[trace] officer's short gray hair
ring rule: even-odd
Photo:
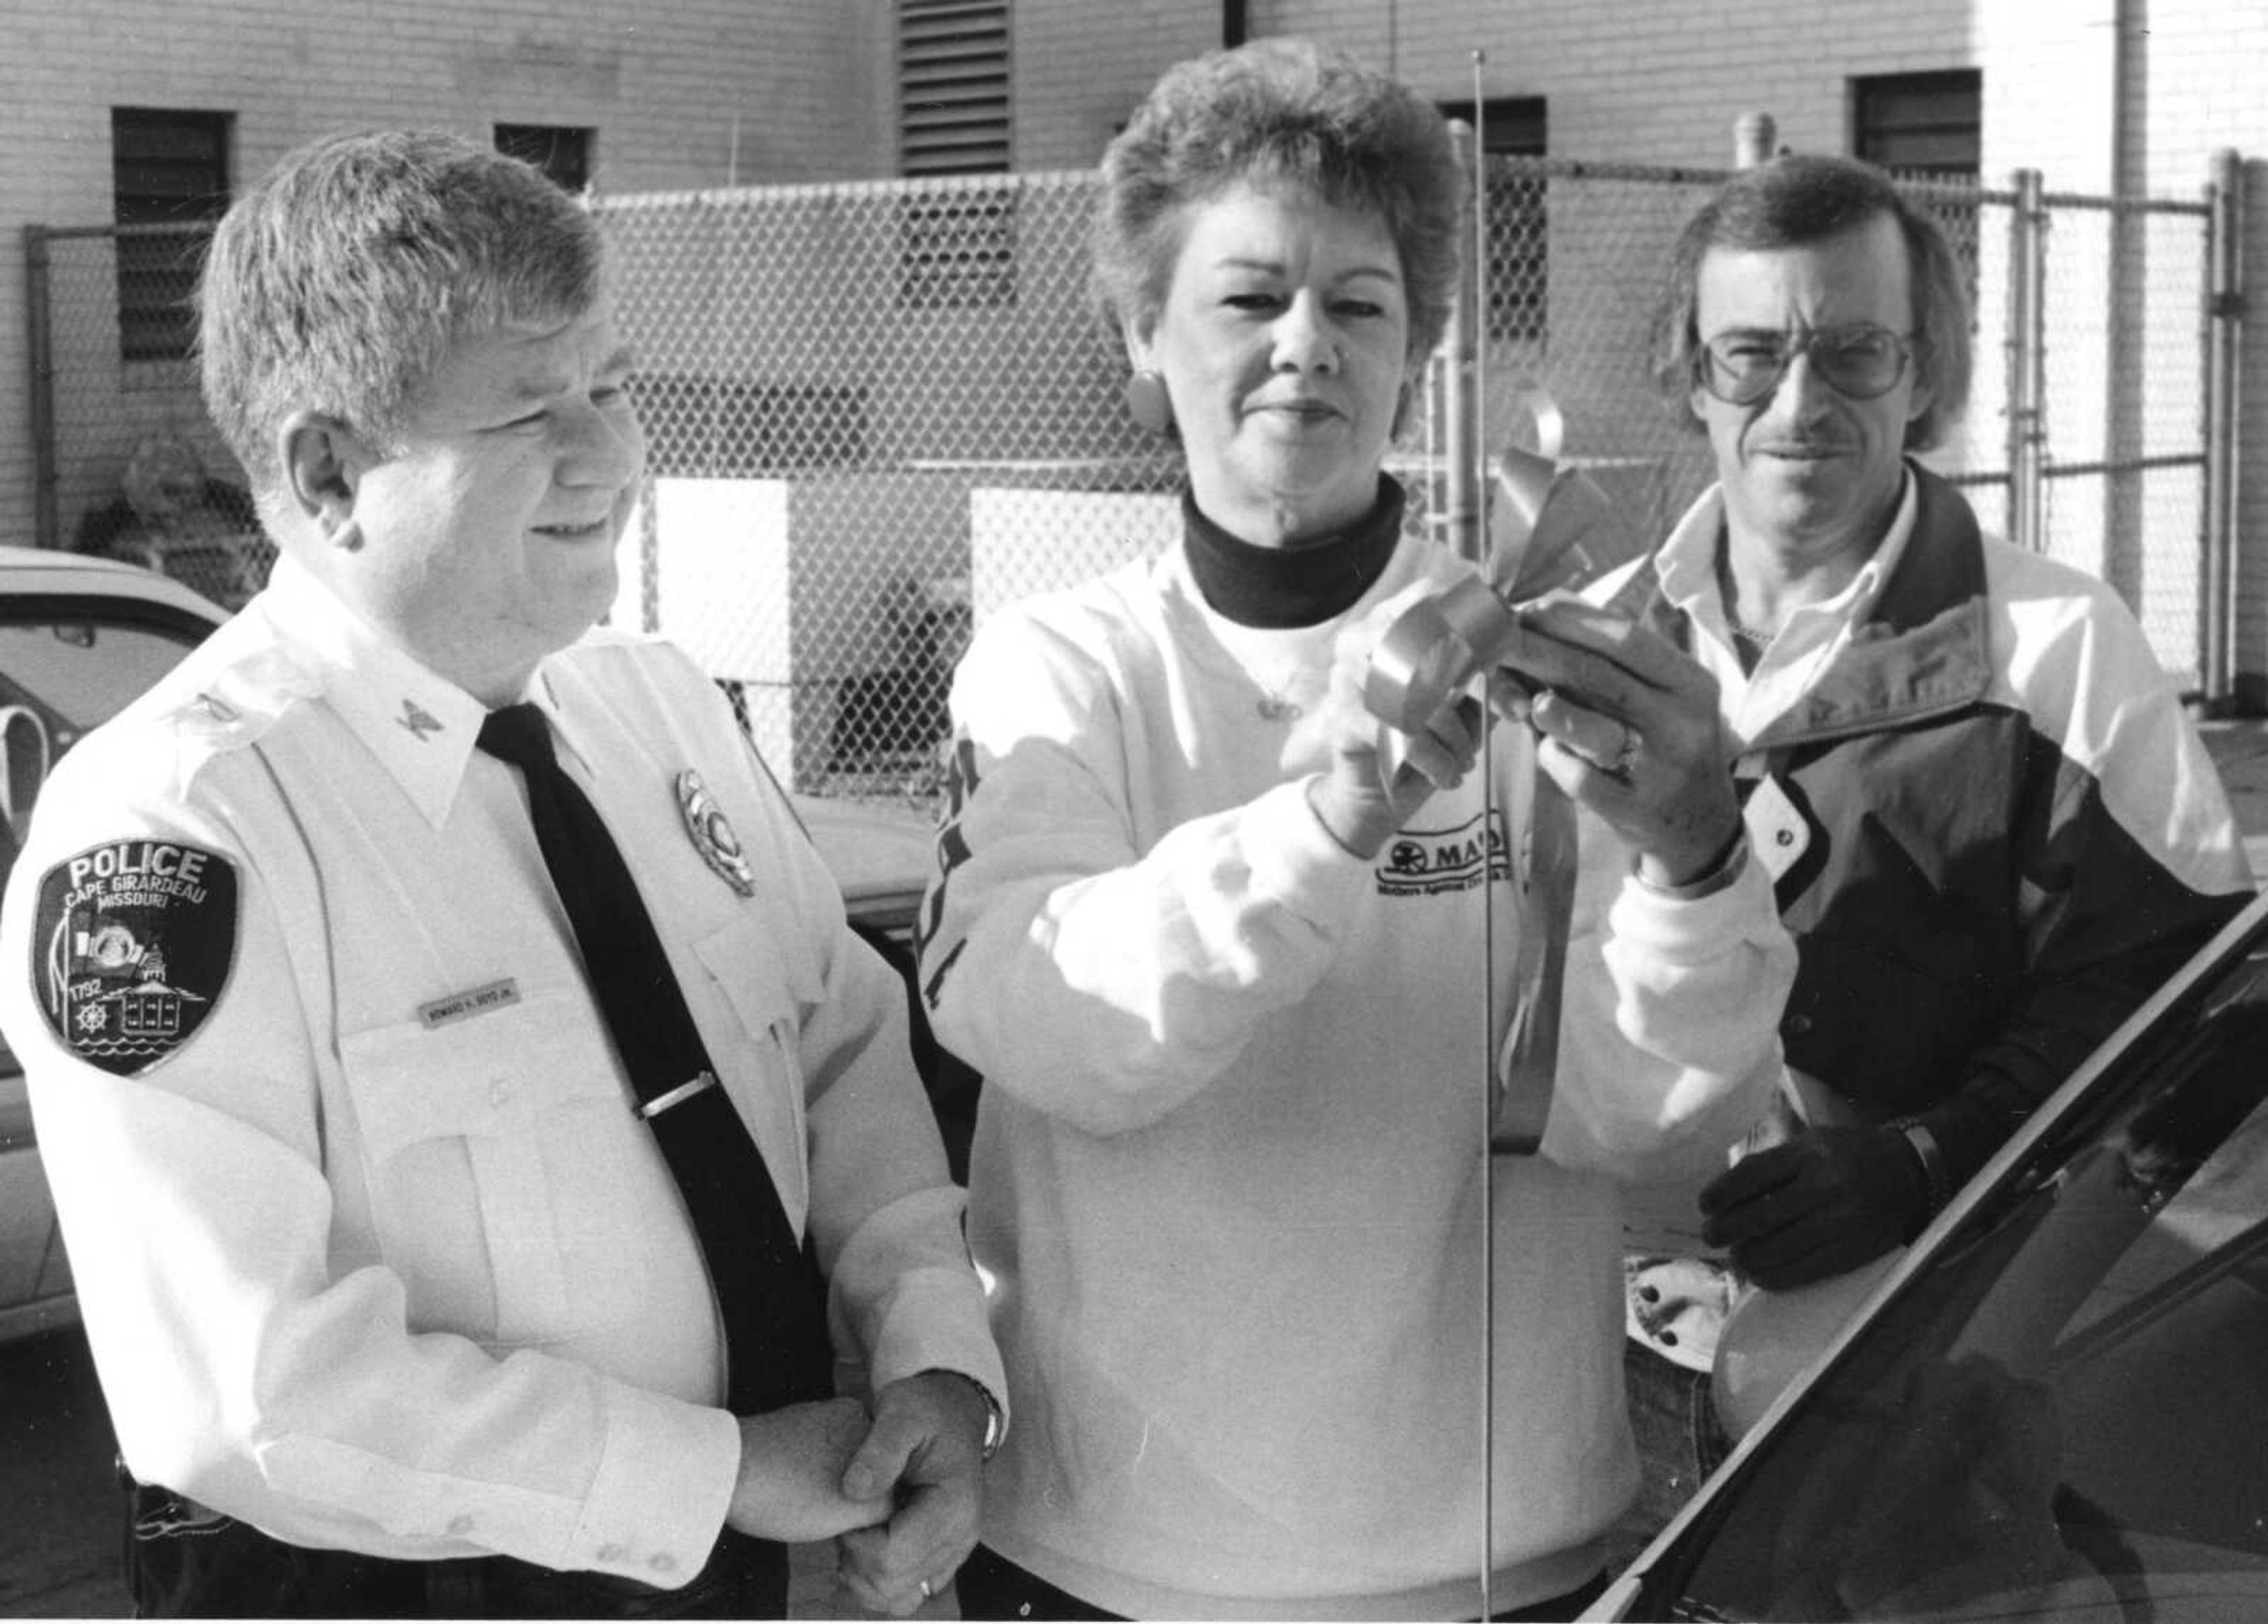
[[[383,447],[397,439],[410,400],[461,335],[512,323],[572,320],[599,298],[608,270],[603,243],[585,205],[528,165],[447,132],[399,130],[330,136],[292,151],[226,212],[209,249],[199,292],[201,371],[207,408],[257,490],[274,490],[282,481],[275,435],[288,415],[306,408],[333,417]]]

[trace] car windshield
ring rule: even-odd
[[[2220,968],[2174,999],[1901,1291],[1732,1477],[1646,1578],[1632,1615],[1687,1619],[2234,1620],[2268,1617],[2268,934],[2258,922]]]

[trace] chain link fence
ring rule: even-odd
[[[210,226],[28,227],[25,232],[33,477],[31,524],[7,539],[114,556],[166,571],[228,607],[239,606],[263,581],[275,553],[261,530],[239,471],[202,409],[192,352],[194,289]]]
[[[650,468],[613,619],[678,639],[727,687],[775,769],[805,792],[926,800],[934,789],[949,675],[974,624],[1001,605],[1165,547],[1175,530],[1179,457],[1129,423],[1120,396],[1125,358],[1086,295],[1086,223],[1095,177],[1082,172],[610,197],[599,209],[620,254]],[[2138,610],[2168,671],[2192,688],[2199,680],[2205,207],[2049,195],[2028,213],[2015,193],[1916,182],[1975,273],[1977,388],[1966,422],[1930,462],[1966,487],[1986,528],[2009,533],[2023,518],[2011,466],[2036,464],[2037,546],[2110,578]],[[1487,178],[1484,443],[1531,445],[1559,430],[1558,455],[1587,468],[1614,501],[1602,567],[1655,541],[1712,476],[1706,443],[1648,377],[1647,327],[1676,232],[1721,173],[1491,156]],[[223,480],[234,472],[202,421],[186,362],[122,361],[114,232],[30,232],[44,543],[87,542],[136,446],[158,435],[188,442]],[[1391,466],[1411,489],[1410,524],[1443,527],[1447,442],[1440,364]],[[202,565],[185,548],[175,568],[234,570],[215,596],[241,589],[239,554]],[[2016,298],[2028,263],[2045,274]]]

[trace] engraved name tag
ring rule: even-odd
[[[452,994],[419,1007],[418,1015],[423,1025],[431,1030],[521,1002],[515,979],[507,978]]]

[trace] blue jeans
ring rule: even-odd
[[[1625,1338],[1624,1354],[1626,1397],[1640,1461],[1641,1481],[1638,1499],[1609,1533],[1609,1571],[1620,1572],[1685,1505],[1703,1481],[1730,1452],[1731,1442],[1716,1422],[1709,1372],[1681,1366],[1633,1338]]]

